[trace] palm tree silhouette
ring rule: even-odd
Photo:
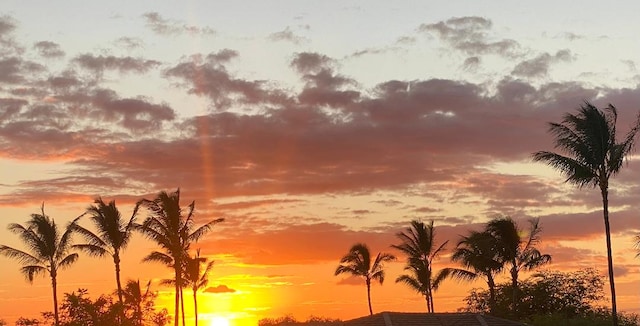
[[[195,224],[193,217],[195,205],[194,200],[189,204],[185,215],[180,205],[180,191],[178,188],[175,192],[169,193],[163,191],[158,194],[154,200],[141,200],[139,204],[145,206],[149,212],[148,217],[140,224],[135,227],[145,236],[159,245],[164,252],[153,251],[142,260],[146,262],[158,262],[174,269],[175,291],[175,308],[174,325],[178,325],[180,312],[179,308],[182,296],[183,272],[183,265],[186,260],[191,243],[196,242],[210,231],[215,224],[224,221],[221,217],[205,224],[194,230]],[[183,326],[185,323],[184,312],[182,318]]]
[[[370,288],[372,280],[377,280],[381,285],[385,279],[384,263],[395,260],[395,256],[387,253],[378,253],[375,260],[372,265],[369,248],[364,243],[358,243],[353,245],[347,254],[341,259],[340,264],[336,269],[334,275],[337,275],[345,273],[364,278],[367,286],[367,296],[370,315],[373,315],[371,303]]]
[[[3,245],[0,245],[0,254],[12,259],[16,260],[23,265],[20,270],[31,284],[35,276],[48,274],[51,279],[53,297],[55,325],[60,325],[57,295],[57,280],[58,272],[63,269],[68,267],[78,259],[78,253],[70,253],[72,245],[71,240],[72,228],[68,226],[62,235],[54,220],[45,214],[44,209],[44,204],[41,205],[41,214],[32,214],[30,220],[26,222],[24,226],[16,223],[9,224],[8,230],[18,235],[27,247],[27,251],[24,251]],[[70,225],[75,224],[76,219]]]
[[[392,247],[401,251],[407,256],[408,260],[405,270],[411,271],[413,275],[409,275],[405,274],[398,277],[395,282],[401,282],[406,284],[424,296],[425,296],[428,312],[434,313],[432,277],[432,262],[443,250],[448,240],[436,247],[434,238],[435,236],[433,221],[426,225],[422,222],[415,220],[411,222],[411,227],[402,232],[397,233],[396,236],[403,242],[398,245],[392,245]]]
[[[142,326],[144,319],[144,304],[154,295],[150,291],[151,280],[145,285],[145,290],[143,291],[140,285],[140,281],[128,280],[124,288],[121,292],[123,297],[124,303],[127,308],[133,311],[132,316],[137,326]]]
[[[188,257],[184,265],[185,269],[185,277],[187,286],[190,286],[193,293],[195,320],[195,326],[198,326],[198,315],[197,296],[197,292],[207,286],[209,280],[208,275],[213,267],[214,261],[207,261],[207,258],[200,257],[200,250],[198,249],[195,258]],[[205,267],[203,270],[200,266],[205,263]]]
[[[96,198],[93,205],[89,206],[85,214],[88,215],[97,232],[95,233],[77,224],[73,224],[73,230],[81,236],[87,243],[74,245],[74,247],[86,252],[90,255],[99,257],[103,257],[108,255],[112,257],[115,268],[115,274],[119,303],[123,306],[122,289],[120,275],[120,252],[126,248],[131,238],[135,218],[138,208],[137,204],[132,215],[128,222],[122,219],[121,214],[116,206],[115,201],[111,201],[107,204],[100,198]]]
[[[611,105],[601,110],[586,101],[580,108],[576,114],[566,114],[561,123],[550,123],[549,132],[555,136],[555,147],[567,154],[567,156],[553,152],[541,151],[533,153],[533,160],[544,162],[557,169],[568,178],[564,181],[577,185],[580,188],[589,185],[600,188],[602,200],[607,252],[608,270],[611,295],[613,326],[618,325],[613,263],[611,244],[608,203],[608,195],[609,179],[620,171],[626,156],[633,148],[635,137],[640,127],[640,115],[622,142],[618,143],[616,137],[617,109]]]
[[[521,270],[529,271],[534,269],[551,261],[551,256],[547,254],[542,254],[535,246],[539,241],[539,234],[542,230],[539,225],[539,219],[533,219],[529,220],[530,228],[526,231],[527,236],[523,237],[524,234],[515,221],[509,217],[499,217],[493,219],[487,223],[486,231],[494,237],[498,243],[499,258],[502,263],[510,266],[509,270],[512,282],[512,311],[515,315],[517,312],[518,275]]]
[[[463,281],[471,281],[483,277],[485,278],[489,289],[490,296],[489,303],[491,312],[495,311],[496,296],[495,287],[495,275],[502,270],[503,265],[498,259],[497,244],[495,239],[489,234],[485,232],[471,231],[468,236],[463,236],[456,246],[456,248],[452,254],[451,259],[454,262],[460,263],[465,269],[455,268],[445,268],[440,271],[435,278],[433,288],[437,289],[442,282],[447,278],[451,278]]]

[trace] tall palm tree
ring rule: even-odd
[[[145,290],[143,291],[139,280],[136,281],[132,280],[128,280],[124,288],[121,292],[124,299],[124,306],[132,311],[132,318],[136,325],[137,326],[142,326],[144,319],[144,305],[153,294],[150,291],[151,280],[145,285]]]
[[[136,206],[132,215],[128,222],[121,218],[121,214],[116,206],[115,201],[111,201],[107,204],[100,198],[96,198],[93,205],[88,207],[86,213],[97,231],[95,233],[86,228],[76,224],[73,225],[73,230],[81,236],[88,243],[75,245],[73,246],[93,256],[103,257],[108,255],[112,257],[115,268],[115,274],[119,303],[123,305],[122,289],[120,277],[120,252],[126,248],[131,238],[135,217],[139,206]]]
[[[186,256],[183,265],[183,278],[181,288],[191,288],[193,294],[195,318],[195,324],[197,326],[198,322],[197,297],[197,292],[208,284],[208,275],[213,267],[214,261],[207,262],[207,258],[200,257],[200,250],[198,249],[195,257]],[[159,284],[175,286],[175,279],[162,279]],[[183,301],[184,298],[181,297],[181,302],[183,314],[184,314]],[[204,269],[200,268],[202,264],[206,264]],[[183,292],[181,289],[181,295]]]
[[[191,244],[197,241],[209,232],[215,224],[225,220],[221,218],[213,220],[195,229],[194,212],[195,204],[193,200],[187,207],[186,214],[180,206],[180,192],[178,188],[175,192],[169,193],[162,191],[152,200],[143,199],[138,203],[148,209],[149,214],[142,224],[136,224],[136,229],[148,238],[158,244],[164,252],[153,251],[142,260],[144,261],[162,263],[174,270],[175,290],[175,306],[174,325],[178,325],[180,312],[179,308],[181,300],[181,284],[183,284],[183,265],[186,259]],[[185,323],[184,312],[182,318],[183,326]]]
[[[200,257],[200,250],[198,249],[195,258],[188,257],[184,265],[185,271],[184,269],[187,286],[190,286],[193,294],[195,319],[195,326],[198,326],[198,315],[197,296],[197,292],[207,286],[209,280],[208,275],[213,267],[215,261],[207,261],[207,258]],[[205,264],[204,270],[200,265]]]
[[[533,160],[544,162],[560,171],[567,178],[565,181],[576,185],[580,188],[589,185],[595,187],[599,187],[602,199],[608,262],[608,270],[611,295],[613,324],[617,326],[618,323],[610,230],[608,204],[608,197],[609,179],[620,171],[626,156],[633,147],[635,138],[640,126],[640,115],[620,144],[616,139],[617,109],[611,105],[601,110],[586,101],[580,108],[576,114],[566,114],[561,123],[550,123],[549,132],[555,136],[555,146],[567,155],[546,151],[533,152]]]
[[[452,261],[460,264],[465,268],[445,268],[440,271],[435,278],[433,288],[437,289],[443,280],[451,278],[463,281],[471,281],[480,278],[485,278],[489,289],[490,299],[489,303],[491,311],[495,311],[496,296],[495,287],[495,275],[502,270],[503,265],[498,259],[497,244],[495,239],[486,232],[471,231],[468,236],[463,236],[459,241],[451,257]]]
[[[59,325],[59,314],[57,296],[57,280],[58,272],[63,269],[68,267],[78,259],[78,253],[71,253],[72,246],[71,239],[72,228],[68,227],[61,235],[56,222],[44,213],[44,203],[41,207],[41,214],[32,214],[30,219],[24,226],[16,223],[9,224],[8,230],[18,235],[26,246],[28,250],[24,251],[3,245],[0,245],[0,254],[16,260],[22,264],[21,271],[31,284],[36,276],[48,274],[51,280],[53,296],[54,314],[55,325]]]
[[[635,247],[637,251],[636,257],[640,257],[640,234],[635,236]]]
[[[373,315],[371,303],[370,288],[372,280],[377,280],[381,285],[385,279],[384,263],[397,259],[392,254],[384,253],[378,253],[372,265],[371,258],[369,249],[364,243],[358,243],[353,245],[347,254],[343,256],[334,274],[337,275],[345,273],[364,278],[367,289],[367,296],[370,315]]]
[[[392,247],[401,251],[407,256],[408,260],[405,270],[411,271],[413,275],[404,274],[397,278],[395,282],[401,282],[406,284],[424,296],[426,300],[428,312],[434,313],[432,278],[432,262],[443,250],[448,240],[436,247],[435,242],[435,237],[434,222],[432,221],[427,225],[419,221],[415,220],[411,222],[411,227],[402,232],[395,234],[403,243],[396,245],[392,245]]]
[[[542,254],[535,246],[539,241],[539,235],[542,230],[540,227],[538,218],[529,220],[530,227],[526,232],[526,237],[515,221],[509,217],[499,217],[493,219],[486,224],[486,231],[490,234],[497,240],[498,244],[499,259],[504,264],[509,265],[509,270],[512,282],[512,311],[515,315],[517,312],[518,275],[521,270],[530,271],[551,261],[551,256],[547,254]]]

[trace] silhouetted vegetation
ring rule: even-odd
[[[612,320],[614,326],[618,326],[613,262],[609,219],[608,202],[609,179],[620,171],[627,155],[634,146],[635,137],[640,128],[640,115],[620,144],[616,139],[616,135],[617,109],[611,105],[601,110],[587,102],[579,110],[577,114],[566,114],[561,123],[550,123],[549,131],[555,136],[555,146],[568,156],[546,151],[540,151],[533,154],[533,160],[544,162],[557,169],[567,178],[566,182],[573,183],[580,188],[587,186],[599,187],[602,197],[603,213],[605,228],[609,279],[611,295]]]
[[[428,312],[434,312],[433,291],[433,282],[432,265],[433,261],[443,250],[448,241],[443,242],[439,246],[435,244],[435,229],[432,221],[427,225],[419,221],[415,220],[411,222],[411,227],[402,232],[395,234],[403,243],[396,245],[392,245],[392,247],[401,251],[407,256],[407,263],[404,269],[411,272],[411,274],[403,274],[396,279],[396,282],[404,283],[425,297]]]
[[[180,193],[179,189],[172,193],[161,192],[152,200],[143,199],[140,204],[147,208],[149,214],[144,221],[135,227],[148,238],[156,243],[165,252],[154,251],[145,257],[144,261],[161,263],[174,270],[175,292],[175,306],[174,325],[178,325],[180,312],[179,308],[182,307],[182,322],[185,323],[182,292],[184,276],[184,265],[187,261],[190,244],[196,242],[210,231],[213,225],[223,221],[223,219],[217,219],[209,222],[195,229],[193,217],[196,202],[191,202],[187,207],[185,215],[180,205]]]
[[[123,305],[121,280],[120,279],[120,252],[126,248],[131,238],[137,206],[128,222],[122,219],[121,215],[114,201],[110,201],[107,205],[101,198],[97,198],[93,205],[89,206],[85,214],[89,219],[97,231],[96,233],[76,223],[71,225],[72,230],[83,238],[87,243],[74,245],[73,247],[85,252],[92,256],[103,257],[108,256],[112,257],[115,269],[115,275],[117,290],[117,294],[120,305]]]
[[[134,288],[130,285],[136,282],[130,281],[122,292],[124,299],[124,305],[109,295],[101,295],[93,300],[89,296],[88,289],[79,289],[73,292],[65,294],[59,310],[59,326],[110,326],[114,325],[127,326],[164,326],[170,321],[166,309],[156,312],[154,300],[158,295],[150,292],[145,296],[137,296],[133,293],[129,293]],[[50,325],[55,322],[55,316],[50,312],[43,312],[43,319],[30,319],[21,317],[16,321],[16,325]]]
[[[0,245],[0,254],[12,259],[16,260],[22,264],[21,272],[31,284],[37,275],[44,275],[48,274],[51,280],[53,296],[54,314],[54,321],[56,326],[60,325],[59,320],[57,289],[57,276],[59,271],[69,266],[78,260],[78,253],[71,253],[71,237],[72,229],[67,227],[62,234],[54,220],[44,213],[44,203],[41,208],[41,214],[32,214],[30,219],[24,226],[16,223],[9,224],[8,229],[13,233],[17,234],[28,249],[24,251],[3,245]]]
[[[367,296],[370,314],[371,316],[373,313],[371,302],[370,288],[372,280],[377,280],[381,284],[383,283],[385,278],[384,263],[395,260],[395,256],[387,253],[378,253],[373,263],[371,261],[371,257],[369,249],[366,244],[360,243],[356,243],[340,261],[340,265],[336,268],[335,275],[343,274],[351,274],[351,275],[364,278],[367,289]]]
[[[497,299],[492,314],[497,316],[519,320],[535,325],[552,325],[552,321],[557,322],[553,325],[600,325],[600,322],[611,323],[611,312],[596,305],[605,297],[603,289],[604,283],[603,277],[594,269],[586,269],[575,272],[544,271],[535,274],[525,280],[520,282],[518,287],[519,295],[516,312],[512,310],[511,294],[513,290],[512,283],[503,283],[496,286]],[[468,312],[490,313],[491,309],[489,304],[490,294],[485,290],[473,289],[465,299],[466,305],[462,310]],[[637,325],[638,321],[637,316],[627,315],[623,325]]]
[[[290,316],[284,316],[277,318],[268,318],[262,319],[258,321],[258,326],[298,326],[302,325],[309,326],[336,326],[343,325],[343,321],[336,319],[312,316],[305,321],[297,321],[294,317]]]

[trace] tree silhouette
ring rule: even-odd
[[[411,227],[402,232],[395,234],[403,243],[396,245],[392,245],[392,247],[401,251],[406,255],[408,261],[405,270],[410,270],[412,275],[404,274],[398,277],[395,281],[403,283],[425,296],[428,312],[433,313],[434,311],[432,277],[432,262],[443,250],[448,240],[436,247],[434,226],[432,221],[427,225],[419,221],[415,220],[411,222]]]
[[[336,269],[334,275],[337,275],[345,273],[364,278],[367,289],[367,296],[370,315],[373,315],[371,303],[370,288],[372,280],[377,280],[381,285],[385,279],[384,263],[395,260],[395,256],[387,253],[378,253],[372,265],[371,258],[369,249],[364,243],[358,243],[353,245],[347,254],[341,258],[340,264]]]
[[[214,261],[207,261],[207,259],[200,256],[200,250],[197,250],[196,256],[192,258],[188,257],[185,263],[185,277],[187,285],[190,286],[193,293],[195,320],[195,326],[198,326],[198,315],[197,292],[207,286],[209,280],[208,275],[213,267]],[[200,267],[203,263],[205,265],[204,269]]]
[[[73,224],[73,230],[83,238],[87,243],[74,245],[74,247],[86,252],[90,255],[99,257],[103,257],[108,255],[112,257],[115,268],[115,274],[119,303],[123,306],[122,289],[120,275],[120,252],[126,248],[131,238],[135,216],[139,207],[136,206],[132,215],[128,222],[121,218],[121,214],[116,206],[115,201],[111,201],[107,204],[100,198],[96,198],[93,205],[88,207],[86,213],[95,228],[98,231],[95,233],[77,224]]]
[[[480,278],[485,278],[489,289],[490,295],[489,305],[491,310],[494,311],[496,299],[495,285],[495,275],[502,270],[503,264],[499,261],[496,239],[486,232],[471,231],[468,236],[463,236],[459,241],[451,257],[451,261],[460,263],[465,269],[455,268],[444,268],[439,272],[434,281],[434,288],[438,288],[442,281],[448,278],[451,278],[463,281],[471,281]]]
[[[530,227],[526,232],[526,237],[522,237],[525,233],[520,229],[515,221],[509,217],[499,217],[493,219],[487,223],[486,230],[491,235],[497,240],[499,257],[501,262],[508,265],[512,283],[512,311],[516,316],[518,299],[517,295],[518,291],[518,277],[521,270],[529,271],[534,269],[551,261],[551,256],[547,254],[542,254],[535,246],[539,241],[539,234],[541,230],[538,219],[529,220]]]
[[[613,326],[618,326],[613,263],[611,244],[608,203],[608,197],[609,179],[620,171],[626,156],[633,148],[635,136],[640,128],[640,115],[620,144],[616,140],[617,109],[611,105],[601,110],[586,101],[580,108],[576,114],[566,114],[561,123],[550,123],[549,132],[555,136],[555,147],[568,155],[545,151],[533,152],[533,160],[544,162],[557,169],[567,177],[566,182],[572,183],[581,188],[587,185],[600,188],[602,200],[607,251],[608,269],[611,297]]]
[[[175,192],[169,193],[163,191],[158,194],[154,200],[143,199],[140,204],[147,208],[149,213],[147,218],[140,224],[136,224],[136,228],[145,236],[159,245],[164,252],[153,251],[142,260],[149,262],[158,262],[174,269],[175,291],[175,308],[174,325],[178,325],[180,312],[179,307],[181,300],[183,277],[183,265],[186,259],[191,244],[197,241],[211,231],[213,225],[225,220],[221,218],[213,220],[195,229],[194,214],[195,202],[193,201],[187,206],[186,215],[180,206],[180,192],[178,188]],[[183,312],[182,320],[184,325],[185,321]]]
[[[58,272],[76,262],[78,258],[78,253],[70,253],[72,244],[71,239],[72,227],[67,227],[65,231],[61,235],[56,222],[44,213],[44,203],[41,207],[41,214],[32,214],[31,219],[26,222],[24,226],[16,223],[9,224],[8,230],[18,235],[28,249],[24,251],[3,245],[0,245],[0,254],[17,261],[22,264],[20,271],[27,279],[31,284],[37,275],[44,275],[48,274],[51,279],[52,290],[53,294],[54,314],[55,325],[60,325],[57,294],[57,280]]]

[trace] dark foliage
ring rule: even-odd
[[[594,269],[585,269],[573,272],[543,271],[532,276],[519,284],[517,315],[513,316],[511,294],[513,289],[510,283],[498,284],[496,288],[496,305],[492,315],[513,319],[521,320],[533,325],[582,325],[589,326],[602,325],[597,321],[603,321],[607,326],[611,324],[611,312],[595,305],[604,298],[604,278]],[[490,293],[486,290],[479,290],[473,289],[465,299],[466,306],[463,311],[488,313]],[[638,325],[637,317],[627,315],[619,325]]]

